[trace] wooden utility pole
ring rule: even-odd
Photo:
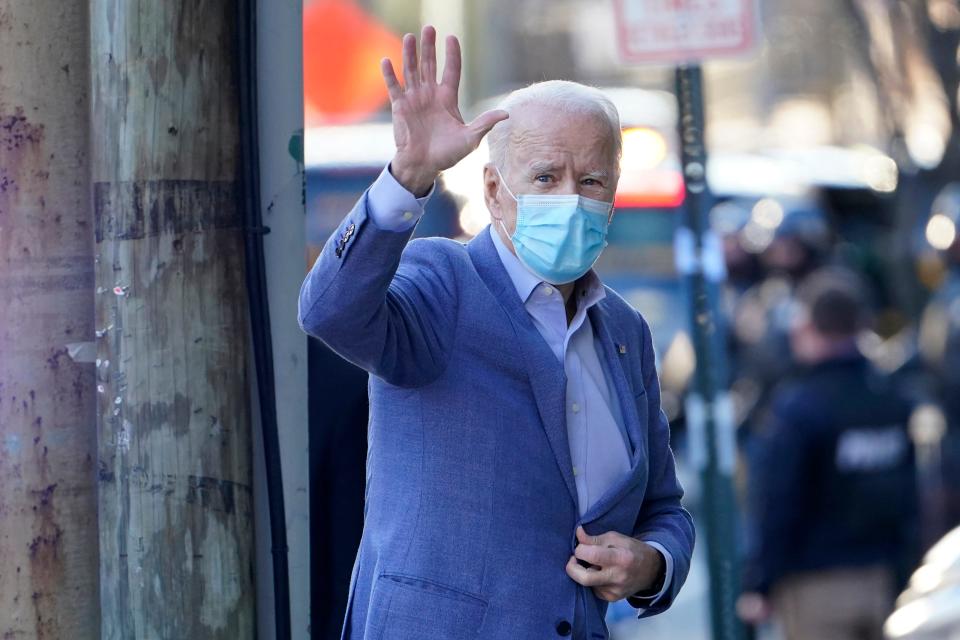
[[[97,536],[95,484],[96,434],[93,356],[93,280],[92,228],[88,195],[88,131],[87,15],[86,2],[54,0],[0,0],[0,638],[89,640],[98,637]]]
[[[236,2],[228,0],[91,0],[92,152],[93,201],[96,226],[96,312],[98,352],[99,486],[102,625],[103,639],[156,638],[244,639],[254,637],[253,543],[251,429],[248,401],[248,312],[245,289],[242,218],[238,203],[238,94],[236,66]]]

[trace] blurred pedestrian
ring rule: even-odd
[[[925,456],[923,467],[925,512],[924,542],[930,544],[960,524],[960,239],[957,232],[960,225],[960,182],[946,185],[935,198],[926,227],[927,241],[935,246],[945,271],[943,279],[923,311],[918,336],[919,350],[931,384],[933,402],[940,411],[946,428],[937,430],[927,444],[937,455]]]
[[[797,365],[790,347],[789,337],[798,283],[808,274],[822,265],[829,252],[830,234],[826,215],[811,194],[801,197],[769,196],[758,199],[737,198],[726,202],[727,218],[734,221],[735,233],[726,235],[725,247],[733,245],[726,253],[731,280],[738,276],[739,283],[728,286],[729,297],[727,338],[730,352],[730,392],[733,403],[737,445],[739,450],[734,479],[738,499],[740,530],[738,552],[743,555],[756,543],[750,521],[750,506],[746,497],[749,481],[749,468],[746,463],[754,454],[762,425],[762,418],[768,410],[774,387],[795,370]]]
[[[760,622],[772,609],[791,640],[882,639],[882,623],[892,609],[900,567],[908,561],[915,534],[915,489],[913,455],[907,428],[911,405],[888,378],[873,370],[857,346],[856,337],[866,321],[862,287],[852,273],[834,268],[817,271],[800,285],[790,339],[794,355],[806,369],[775,389],[768,420],[751,465],[750,484],[757,545],[751,551],[744,577],[745,593],[738,603],[738,611],[747,622]]]
[[[828,255],[830,232],[824,212],[808,199],[764,198],[753,204],[750,219],[739,232],[740,244],[758,253],[761,276],[758,282],[738,296],[732,314],[732,391],[738,399],[739,413],[748,433],[756,427],[756,418],[767,407],[772,388],[794,370],[795,362],[789,343],[790,324],[797,285],[806,275],[823,266]]]
[[[457,38],[447,38],[445,71],[437,82],[435,30],[424,27],[419,61],[415,36],[403,38],[404,87],[387,59],[382,67],[391,101],[398,153],[333,234],[302,285],[299,306],[300,327],[370,373],[370,416],[364,532],[354,570],[343,638],[436,640],[542,638],[556,635],[585,640],[608,638],[604,617],[608,602],[627,599],[646,616],[670,606],[688,572],[694,537],[692,520],[683,507],[659,391],[650,328],[639,314],[601,282],[591,267],[603,249],[619,176],[621,130],[615,107],[600,91],[571,82],[543,82],[512,93],[502,106],[464,124],[457,103],[461,59]],[[467,245],[436,238],[409,241],[439,174],[471,153],[489,131],[491,158],[481,177],[492,223]]]

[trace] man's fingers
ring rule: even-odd
[[[587,544],[594,545],[599,544],[596,536],[592,536],[586,532],[582,526],[578,526],[576,530],[576,534],[578,541],[582,544]]]
[[[605,568],[619,565],[623,563],[622,552],[618,549],[582,543],[576,547],[574,553],[576,557],[589,563],[595,565]]]
[[[451,35],[446,37],[446,49],[442,83],[455,91],[458,91],[461,75],[461,53],[458,39]]]
[[[626,536],[615,531],[610,531],[595,536],[587,534],[582,527],[578,527],[577,532],[578,540],[582,543],[607,547],[628,548],[633,539]]]
[[[420,63],[420,79],[423,84],[436,84],[437,65],[436,60],[436,30],[431,26],[427,25],[422,28],[421,40]]]
[[[403,80],[406,87],[409,88],[420,86],[420,79],[419,70],[417,62],[417,48],[416,37],[412,34],[406,34],[403,39],[402,46],[403,72]]]
[[[507,119],[509,115],[505,110],[499,109],[495,109],[483,113],[473,120],[468,126],[476,136],[478,141],[490,131],[497,123]]]
[[[607,547],[627,548],[633,543],[634,539],[624,535],[615,531],[610,531],[597,536],[595,536],[596,544]]]
[[[402,95],[402,88],[395,73],[392,63],[388,58],[381,59],[381,70],[391,102],[399,99]]]
[[[566,573],[577,583],[587,587],[602,586],[609,583],[609,578],[606,570],[588,569],[581,566],[576,562],[576,557],[572,555],[566,566]]]

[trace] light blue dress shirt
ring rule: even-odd
[[[535,326],[564,368],[567,379],[566,398],[566,424],[581,517],[608,490],[615,486],[629,474],[631,457],[628,451],[628,442],[619,414],[619,403],[611,399],[605,370],[597,354],[593,329],[587,311],[606,295],[597,275],[591,270],[576,283],[573,294],[577,302],[576,313],[568,326],[564,299],[556,287],[541,280],[525,268],[515,255],[506,247],[498,233],[490,226],[489,232],[502,262]]]
[[[566,402],[566,424],[581,517],[607,491],[628,475],[630,468],[630,448],[617,399],[611,395],[608,374],[599,357],[593,329],[586,311],[607,295],[599,278],[592,269],[576,283],[573,295],[577,296],[577,311],[568,325],[563,297],[553,285],[543,282],[523,266],[517,257],[506,246],[491,226],[489,232],[502,262],[536,328],[563,366],[567,377]],[[419,199],[397,182],[386,167],[368,192],[368,214],[379,229],[398,232],[408,230],[417,224],[434,189]],[[667,590],[673,576],[673,557],[662,545],[648,540],[665,558],[666,572],[663,589],[653,597],[641,599],[651,607]]]

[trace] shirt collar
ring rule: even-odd
[[[534,290],[544,282],[526,268],[517,257],[505,244],[492,225],[488,225],[488,230],[501,261],[521,300],[525,304]],[[578,280],[573,293],[583,298],[578,303],[578,307],[589,308],[604,298],[606,294],[602,282],[594,270],[590,269],[587,273]]]

